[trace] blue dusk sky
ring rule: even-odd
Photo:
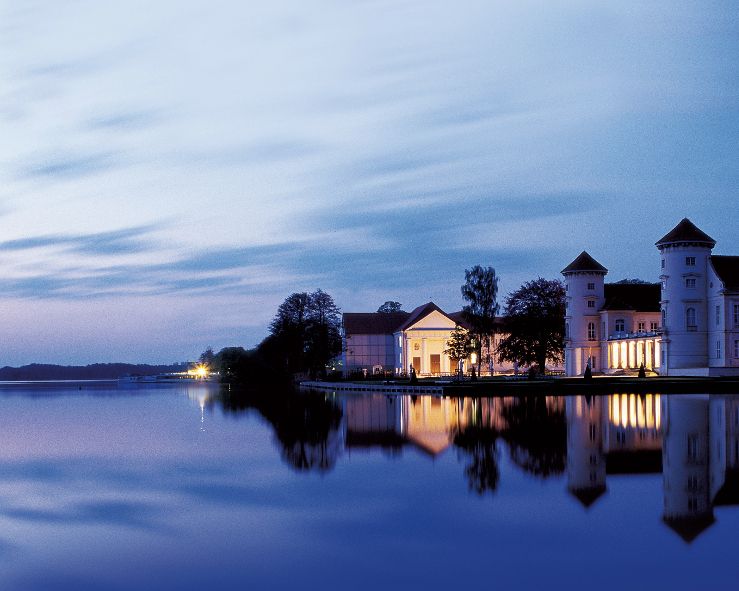
[[[431,299],[447,310],[460,309],[464,269],[476,264],[494,266],[501,278],[501,298],[530,278],[554,278],[584,248],[608,268],[611,281],[633,276],[656,281],[659,264],[654,242],[686,215],[718,241],[716,252],[738,255],[739,171],[739,12],[735,1],[377,0],[250,1],[142,0],[0,0],[0,366],[32,362],[171,361],[195,358],[206,346],[254,345],[262,339],[278,304],[291,292],[324,288],[344,311],[372,311],[387,299],[400,300],[408,310]]]

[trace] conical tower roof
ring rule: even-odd
[[[585,251],[583,251],[580,255],[561,271],[564,274],[580,272],[587,272],[602,273],[604,276],[608,272],[606,268],[595,260],[594,258]]]
[[[687,218],[683,218],[676,226],[655,244],[659,248],[668,244],[679,243],[689,243],[705,245],[712,249],[716,244],[715,240],[702,231]]]

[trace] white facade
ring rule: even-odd
[[[660,285],[604,284],[607,269],[584,252],[563,270],[567,292],[565,370],[568,376],[582,375],[589,361],[593,372],[612,373],[634,372],[641,367],[663,375],[681,376],[739,375],[739,289],[737,281],[739,258],[711,255],[716,242],[685,218],[656,244],[660,252]]]

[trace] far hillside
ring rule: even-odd
[[[67,366],[48,364],[32,364],[19,367],[0,367],[0,381],[66,380],[116,379],[129,375],[153,375],[172,372],[185,371],[189,367],[188,363],[183,362],[169,365],[156,365],[116,363],[94,364],[83,366]]]

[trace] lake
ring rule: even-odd
[[[135,386],[87,383],[2,385],[0,389],[0,589],[340,589],[457,589],[471,584],[485,588],[736,589],[739,578],[739,396],[632,394],[563,397],[445,398],[351,394],[284,395],[276,391],[240,396],[213,385]]]

